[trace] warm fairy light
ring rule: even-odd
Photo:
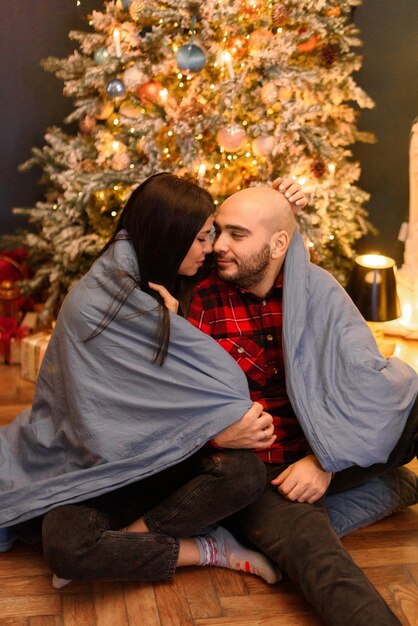
[[[168,96],[168,91],[165,87],[164,89],[160,90],[159,94],[161,102],[164,104],[166,103]]]
[[[116,153],[119,150],[120,146],[120,142],[115,140],[116,141],[112,141],[112,148]]]
[[[233,80],[235,77],[235,75],[232,63],[232,57],[231,53],[227,50],[223,50],[221,54],[221,60],[223,64],[227,67],[230,79]]]
[[[306,183],[306,179],[305,177],[301,177],[298,179],[298,183],[301,185],[304,185]]]
[[[328,169],[331,174],[333,174],[335,171],[336,167],[334,163],[330,163],[328,166]]]
[[[173,136],[173,131],[171,130],[170,129],[167,133],[167,134],[169,137]]]
[[[334,238],[334,235],[330,235],[329,238],[331,241],[334,240],[335,236]]]
[[[200,185],[202,185],[204,181],[204,179],[206,172],[206,165],[205,163],[201,163],[198,168],[198,180]]]

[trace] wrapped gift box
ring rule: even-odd
[[[20,351],[21,353],[21,340],[31,332],[31,327],[21,324],[19,325],[16,319],[12,317],[0,317],[0,363],[15,364],[19,364],[21,361]]]
[[[21,374],[24,379],[35,382],[37,377],[40,366],[51,336],[51,332],[47,331],[42,331],[24,338],[21,343]]]

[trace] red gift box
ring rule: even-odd
[[[27,251],[23,249],[18,249],[14,250],[5,250],[0,252],[0,317],[7,317],[18,318],[21,311],[26,311],[32,308],[32,301],[28,298],[22,297],[19,285],[19,281],[26,277],[27,273],[25,261],[27,256]]]
[[[28,326],[19,326],[17,320],[12,317],[0,317],[0,362],[11,364],[14,363],[20,363],[20,341],[32,331]]]

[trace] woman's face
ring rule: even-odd
[[[210,235],[214,219],[211,215],[206,221],[202,228],[197,235],[190,248],[186,256],[181,263],[179,270],[179,275],[188,276],[193,276],[203,264],[206,255],[212,251],[212,244]]]

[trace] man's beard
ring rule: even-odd
[[[224,270],[218,266],[218,276],[226,282],[232,282],[242,287],[250,290],[261,282],[265,275],[270,262],[270,248],[269,244],[265,244],[261,251],[253,254],[239,261],[239,265],[236,265],[235,272],[230,270],[232,266]],[[221,259],[225,258],[222,254],[218,254],[214,256]]]

